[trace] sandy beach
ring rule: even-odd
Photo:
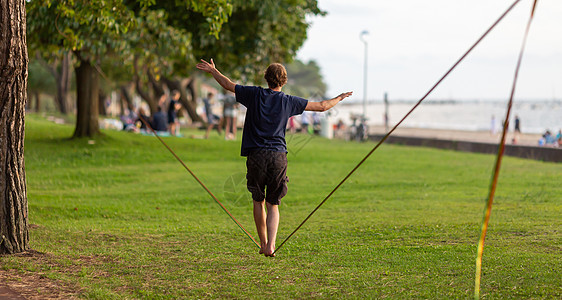
[[[453,130],[431,129],[417,128],[399,127],[391,134],[395,136],[410,137],[422,137],[446,140],[468,141],[499,144],[501,136],[501,131],[494,134],[488,131],[469,131]],[[514,144],[513,141],[515,136],[517,145],[534,146],[538,146],[538,141],[542,136],[539,134],[527,134],[523,133],[515,135],[513,132],[508,132],[506,144]],[[384,126],[374,126],[369,128],[369,133],[374,134],[381,135],[386,133]]]

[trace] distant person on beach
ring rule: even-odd
[[[491,120],[490,129],[490,133],[492,134],[496,134],[496,122],[495,115],[492,115]]]
[[[512,142],[513,144],[517,144],[519,139],[519,135],[521,134],[520,125],[520,120],[518,115],[515,116],[514,125],[514,132]]]
[[[292,116],[301,114],[305,111],[327,111],[346,98],[352,95],[352,92],[343,93],[334,98],[318,102],[310,102],[305,99],[285,94],[280,90],[287,82],[287,73],[285,67],[278,63],[273,63],[266,69],[264,77],[268,85],[267,89],[257,86],[245,86],[233,83],[230,79],[219,72],[211,58],[210,63],[203,60],[195,67],[211,74],[218,83],[225,89],[235,93],[236,101],[245,106],[247,110],[243,131],[241,150],[241,155],[247,157],[247,187],[252,195],[254,219],[260,242],[260,253],[268,257],[274,256],[277,231],[279,223],[279,213],[278,206],[281,200],[287,193],[287,150],[285,135],[288,119]]]
[[[557,142],[557,137],[554,136],[550,131],[551,130],[546,130],[539,141],[539,146],[556,146]]]

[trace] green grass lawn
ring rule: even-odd
[[[29,212],[31,248],[43,254],[30,256],[0,256],[0,268],[22,275],[36,273],[77,289],[80,297],[101,299],[118,298],[176,299],[181,298],[384,298],[398,299],[469,298],[473,295],[476,249],[490,178],[495,156],[384,144],[279,251],[275,259],[257,255],[257,248],[161,144],[156,138],[121,132],[107,131],[91,145],[87,139],[70,140],[74,127],[54,124],[30,114],[26,119],[25,157]],[[560,298],[562,294],[562,187],[562,164],[504,157],[484,253],[481,291],[483,298]],[[374,145],[296,135],[287,137],[289,150],[289,193],[282,201],[278,246]],[[246,228],[257,238],[251,211],[251,198],[245,188],[245,159],[239,156],[240,141],[225,141],[213,133],[212,139],[168,138],[164,139]],[[183,135],[202,134],[186,130]]]

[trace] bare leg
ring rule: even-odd
[[[205,139],[208,139],[211,129],[212,131],[213,124],[209,124],[211,125],[208,125],[205,135]]]
[[[231,138],[231,130],[230,128],[232,120],[231,117],[225,117],[226,122],[225,129],[225,139],[227,140]]]
[[[274,205],[267,202],[267,235],[269,239],[266,248],[264,252],[265,256],[269,256],[273,257],[274,256],[276,237],[280,218],[279,214],[278,205]]]
[[[223,121],[221,118],[216,125],[217,127],[218,134],[221,135],[222,133],[222,129]]]
[[[263,254],[266,248],[267,244],[267,235],[266,218],[265,201],[258,202],[253,200],[253,210],[256,227],[260,241],[260,249],[259,254]]]

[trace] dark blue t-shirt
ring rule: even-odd
[[[166,131],[167,129],[168,119],[167,121],[167,116],[164,112],[160,111],[159,111],[154,114],[152,122],[152,128],[156,131]]]
[[[305,110],[308,100],[268,89],[255,86],[248,86],[236,85],[235,89],[236,101],[244,105],[247,109],[243,131],[241,151],[241,156],[247,156],[251,150],[258,149],[264,149],[281,152],[287,152],[285,137],[285,132],[288,120],[292,116],[300,114]]]

